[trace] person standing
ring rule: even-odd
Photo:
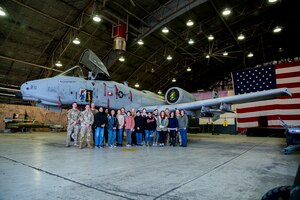
[[[151,112],[149,112],[147,118],[146,116],[145,127],[145,142],[146,146],[149,146],[150,145],[151,135],[155,132],[156,128],[156,119],[153,117]]]
[[[130,147],[132,145],[131,140],[131,134],[134,129],[135,125],[134,118],[132,116],[130,111],[127,111],[127,115],[125,119],[125,125],[126,135],[126,139],[127,145],[125,146]]]
[[[176,140],[176,135],[178,128],[178,121],[176,117],[175,118],[175,113],[172,111],[170,114],[168,127],[168,131],[170,136],[170,145],[175,146]]]
[[[159,133],[159,137],[160,147],[163,147],[166,139],[166,135],[168,124],[168,118],[165,113],[164,111],[161,111],[157,121],[157,130]]]
[[[108,144],[108,133],[107,126],[104,131],[104,135],[105,143]],[[109,109],[107,108],[105,108],[105,112],[107,116],[107,120],[110,115],[109,112]]]
[[[157,146],[158,141],[159,137],[159,132],[155,129],[153,137],[153,146]],[[157,125],[158,115],[158,111],[156,108],[153,112],[153,116],[155,119]]]
[[[94,120],[94,122],[92,126],[92,137],[91,137],[93,140],[91,142],[92,145],[96,145],[94,144],[95,142],[95,120]],[[98,111],[95,107],[95,103],[92,102],[91,105],[91,112],[93,113],[94,119],[95,119],[95,117],[95,116]]]
[[[179,125],[178,126],[178,130],[176,134],[177,138],[176,137],[177,141],[177,143],[178,141],[181,146],[181,137],[179,131]],[[180,110],[178,109],[175,110],[175,115],[178,121],[179,124],[179,119],[181,117]]]
[[[104,111],[103,107],[100,107],[99,110],[100,111],[96,113],[95,118],[95,144],[97,148],[102,148],[104,147],[103,143],[104,139],[104,130],[107,123],[107,116],[104,112]]]
[[[94,118],[93,114],[90,109],[90,105],[86,105],[85,107],[85,111],[81,112],[79,117],[81,124],[80,141],[79,148],[82,149],[83,147],[83,141],[85,134],[86,136],[87,144],[88,148],[93,148],[91,145],[90,141],[91,141],[92,124],[94,123]]]
[[[118,139],[117,146],[122,146],[123,133],[125,120],[124,117],[124,116],[121,111],[122,110],[118,110],[117,112],[118,126],[118,130],[117,130],[118,132],[117,141]]]
[[[137,146],[141,146],[143,145],[142,142],[142,135],[144,131],[144,120],[145,120],[143,116],[142,118],[140,111],[137,111],[136,113],[136,117],[134,118],[135,124],[136,140],[136,142]]]
[[[72,105],[72,109],[69,110],[67,114],[68,122],[67,132],[66,143],[66,147],[68,147],[70,146],[70,142],[71,138],[70,138],[73,131],[74,146],[78,146],[77,140],[79,129],[79,118],[80,112],[77,108],[77,104],[75,101]]]
[[[180,116],[176,119],[178,119],[178,123],[179,129],[181,140],[181,145],[179,146],[186,147],[187,145],[187,131],[188,123],[188,119],[187,115],[186,115],[184,110],[181,110],[180,112]]]
[[[110,148],[115,147],[114,142],[116,138],[116,132],[118,125],[118,121],[116,117],[115,116],[115,110],[111,110],[111,114],[108,118],[107,126],[108,132],[108,145]]]
[[[136,132],[134,128],[131,134],[131,141],[132,145],[136,145],[137,144],[136,139]],[[133,118],[133,120],[136,116],[136,112],[135,108],[132,108],[131,111],[131,115]]]

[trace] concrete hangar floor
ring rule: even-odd
[[[118,199],[201,199],[209,200],[214,199],[238,200],[245,199],[260,199],[269,190],[277,186],[292,185],[296,174],[300,159],[300,153],[296,152],[291,155],[284,155],[279,151],[286,146],[284,138],[270,138],[206,134],[188,135],[190,145],[186,148],[178,147],[136,147],[128,148],[80,149],[73,147],[65,148],[65,133],[30,133],[23,134],[17,133],[15,134],[0,134],[0,199],[4,200],[9,199]]]

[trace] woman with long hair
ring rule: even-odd
[[[159,137],[160,147],[163,147],[166,139],[166,134],[168,126],[169,120],[168,122],[168,117],[166,115],[164,111],[161,111],[159,116],[157,120],[157,130],[159,133]]]

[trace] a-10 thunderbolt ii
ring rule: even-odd
[[[155,109],[164,110],[169,107],[169,110],[184,109],[188,115],[197,117],[218,115],[225,112],[231,112],[231,105],[236,104],[263,100],[273,98],[278,96],[287,95],[291,96],[290,91],[286,88],[276,89],[240,95],[197,101],[193,95],[182,89],[177,87],[170,88],[166,93],[164,98],[152,92],[144,90],[140,91],[130,87],[126,83],[122,84],[112,80],[105,66],[101,61],[91,50],[87,49],[82,54],[79,61],[79,64],[54,77],[30,81],[21,85],[21,96],[24,100],[35,101],[36,106],[55,111],[60,111],[61,107],[67,105],[71,105],[74,101],[79,105],[85,105],[94,102],[96,106],[107,107],[113,109],[119,109],[123,106],[127,111],[132,108],[139,109],[146,108],[148,112]]]

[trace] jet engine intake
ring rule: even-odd
[[[167,91],[165,95],[165,99],[168,104],[175,104],[191,102],[196,101],[195,97],[190,93],[178,87],[172,87]]]

